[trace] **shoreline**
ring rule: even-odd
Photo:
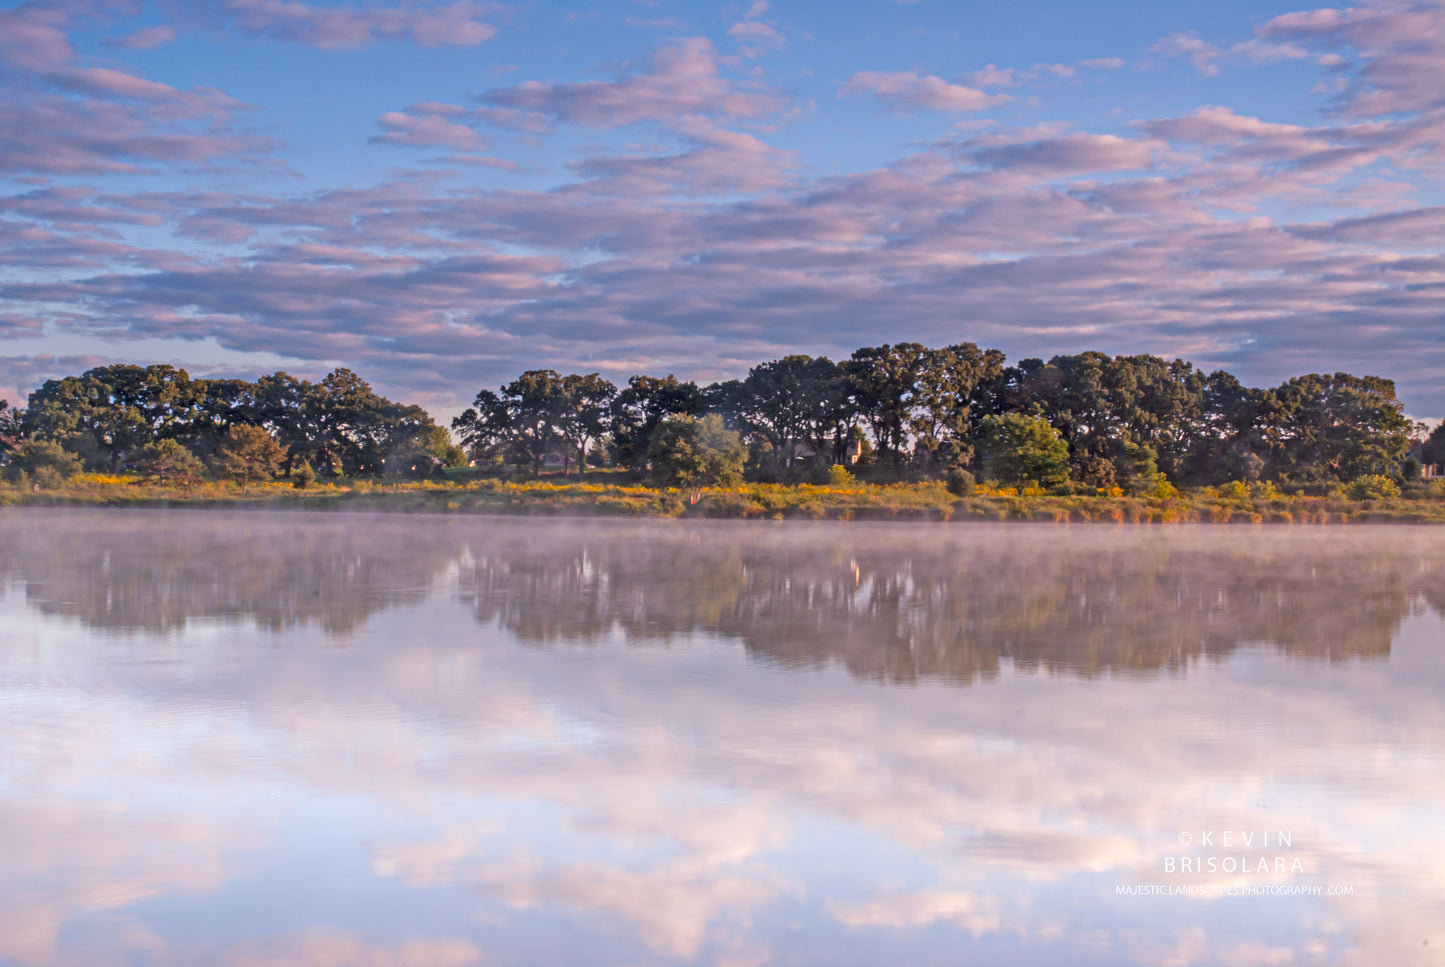
[[[349,486],[325,485],[300,491],[284,483],[261,484],[244,493],[229,485],[212,483],[190,487],[139,484],[126,478],[85,475],[63,487],[41,491],[0,488],[0,508],[69,507],[424,513],[476,516],[608,518],[881,521],[1189,524],[1445,524],[1445,500],[1437,497],[1357,500],[1342,497],[1272,496],[1230,497],[1194,492],[1168,497],[1018,495],[992,492],[956,498],[940,484],[853,485],[846,487],[764,484],[702,491],[694,503],[688,492],[618,484],[486,481],[468,484],[359,482]]]

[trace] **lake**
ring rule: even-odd
[[[1445,530],[1419,527],[1170,527],[603,522],[281,513],[6,510],[0,520],[0,965],[724,965],[1440,965],[1445,951]]]

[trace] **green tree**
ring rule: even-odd
[[[292,473],[291,477],[293,489],[307,489],[314,485],[316,480],[316,473],[309,462],[303,459],[292,467]]]
[[[480,463],[486,462],[503,456],[512,439],[513,428],[511,411],[500,396],[491,390],[484,389],[479,391],[471,406],[452,421],[452,429],[457,433],[463,447]]]
[[[324,468],[339,465],[342,473],[349,476],[375,476],[384,472],[387,454],[407,445],[413,438],[428,433],[435,424],[421,407],[397,403],[374,392],[370,384],[348,368],[334,370],[303,395],[303,414],[309,431],[312,450],[317,453]]]
[[[656,485],[690,490],[690,503],[697,503],[703,488],[735,486],[741,482],[747,455],[747,449],[736,431],[728,429],[719,414],[709,414],[700,418],[682,415],[670,417],[659,424],[650,447],[651,474]]]
[[[562,450],[566,444],[563,432],[568,410],[568,403],[562,378],[553,370],[535,370],[526,372],[503,388],[502,398],[508,408],[512,433],[509,449],[514,462],[530,464],[532,475],[539,476],[547,454]]]
[[[1441,469],[1445,469],[1445,422],[1441,422],[1425,439],[1421,449],[1421,462],[1426,466],[1432,466],[1437,468],[1437,472]]]
[[[0,398],[0,459],[20,446],[24,436],[23,427],[23,411],[13,408],[6,399]]]
[[[838,368],[829,358],[794,355],[756,365],[730,394],[738,426],[761,437],[770,445],[773,457],[784,471],[791,472],[797,462],[801,446],[807,444],[816,453],[822,453],[835,430],[838,406],[845,398]]]
[[[961,343],[924,351],[912,397],[908,427],[913,437],[915,456],[925,471],[935,474],[945,473],[952,468],[962,468],[972,461],[971,425],[973,409],[979,388],[1002,373],[1005,355],[999,350],[980,350],[974,343]]]
[[[613,446],[619,462],[632,469],[641,469],[648,463],[653,434],[663,420],[676,415],[701,416],[707,409],[707,398],[695,383],[680,381],[671,374],[661,378],[642,375],[630,377],[627,388],[620,391],[612,403],[612,428]]]
[[[285,468],[289,471],[304,460],[326,471],[341,473],[340,463],[327,449],[321,435],[318,393],[310,382],[299,379],[281,370],[259,378],[251,385],[242,406],[242,415],[236,420],[229,419],[230,414],[223,410],[216,418],[219,432],[213,452],[233,421],[266,427],[286,451]]]
[[[174,439],[162,439],[148,443],[141,449],[136,465],[142,474],[165,483],[171,482],[192,483],[201,476],[203,468],[201,461],[186,447]]]
[[[986,471],[997,479],[1009,482],[1021,489],[1031,484],[1047,486],[1067,481],[1069,473],[1069,449],[1064,439],[1045,419],[1017,414],[986,417],[981,424],[983,457]]]
[[[444,476],[444,467],[466,465],[466,453],[453,442],[445,427],[426,425],[396,431],[388,442],[388,451],[385,461],[386,475],[418,479]]]
[[[212,461],[217,475],[235,480],[246,491],[251,483],[271,478],[278,470],[285,455],[282,448],[273,436],[262,427],[247,425],[231,426]]]
[[[877,445],[880,462],[896,472],[901,464],[908,437],[913,400],[928,350],[917,342],[859,348],[841,365],[848,378],[851,398],[861,419],[867,424]]]
[[[1353,480],[1361,476],[1394,474],[1408,451],[1412,423],[1404,416],[1392,381],[1373,376],[1357,377],[1344,373],[1330,375],[1314,374],[1293,378],[1274,391],[1281,407],[1280,447],[1272,468],[1279,478],[1309,483]]]
[[[480,390],[472,406],[452,422],[468,451],[481,460],[497,454],[520,466],[530,466],[533,475],[539,475],[548,453],[562,453],[567,461],[574,452],[585,456],[585,444],[605,430],[604,402],[611,384],[597,377],[561,376],[553,370],[530,370],[500,389],[500,393]]]
[[[579,476],[585,474],[589,448],[609,431],[611,423],[611,405],[617,394],[617,387],[596,373],[585,375],[572,374],[561,378],[561,392],[563,399],[562,415],[558,432],[569,443],[571,453],[576,453]],[[568,472],[569,453],[564,459],[564,474]]]
[[[11,455],[10,466],[13,474],[28,473],[42,486],[52,486],[73,476],[80,471],[82,463],[80,456],[67,450],[55,441],[35,439],[28,439]]]
[[[189,417],[185,424],[176,429],[174,437],[203,462],[208,460],[216,451],[230,426],[237,423],[260,423],[255,414],[255,396],[259,382],[254,384],[240,379],[197,379],[192,381],[192,404]]]
[[[194,415],[196,387],[186,372],[170,366],[111,365],[92,369],[77,377],[49,380],[30,396],[25,423],[29,435],[55,441],[80,454],[91,468],[118,470],[130,452],[138,451],[146,442],[183,432]]]

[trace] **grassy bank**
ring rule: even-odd
[[[693,518],[879,520],[1013,520],[1142,523],[1252,523],[1445,522],[1445,497],[1383,500],[1351,500],[1341,497],[1229,495],[1210,489],[1161,498],[1098,495],[1058,496],[983,489],[968,498],[956,498],[939,483],[831,486],[752,484],[726,490],[703,491],[695,503],[688,492],[609,482],[525,481],[388,482],[344,481],[299,490],[283,482],[254,485],[245,491],[230,483],[208,482],[190,486],[158,484],[130,475],[82,474],[48,490],[0,485],[0,506],[208,507],[386,511],[472,514]]]

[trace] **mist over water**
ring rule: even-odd
[[[1445,542],[1433,528],[1158,528],[543,521],[342,515],[72,511],[0,514],[0,845],[0,964],[1128,964],[1437,964],[1445,940],[1445,874],[1431,860],[1445,844]],[[1243,897],[1239,888],[1290,887]]]

